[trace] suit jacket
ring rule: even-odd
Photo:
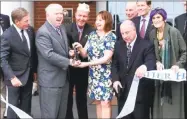
[[[33,73],[36,72],[37,63],[37,59],[35,48],[34,39],[35,41],[34,31],[32,27],[29,27],[27,30],[30,42],[30,50],[29,50],[27,45],[23,44],[24,43],[21,38],[15,27],[13,25],[10,27],[2,34],[1,41],[0,55],[1,67],[3,71],[5,82],[5,84],[10,85],[12,85],[10,81],[10,79],[14,77],[15,75],[21,81],[23,85],[25,85],[28,79],[33,81]],[[31,80],[30,77],[28,76],[32,75],[31,78]]]
[[[186,63],[186,54],[187,56],[186,49],[186,45],[182,36],[178,29],[175,28],[171,26],[166,23],[164,30],[164,39],[169,39],[167,40],[171,41],[171,65],[174,65],[175,64],[182,68],[183,68],[185,63]],[[158,61],[161,61],[161,59],[159,55],[159,47],[157,37],[157,30],[156,28],[154,29],[150,32],[150,40],[152,40],[154,42],[155,48],[156,57]]]
[[[175,27],[179,30],[182,35],[185,33],[184,30],[185,25],[185,21],[187,21],[187,13],[182,14],[180,15],[175,18]],[[186,25],[187,25],[187,24],[186,23]]]
[[[87,41],[89,33],[93,31],[93,29],[91,25],[87,24],[85,24],[81,38],[80,42],[79,39],[79,35],[76,23],[74,23],[67,25],[66,28],[67,35],[69,43],[69,47],[72,49],[73,48],[72,45],[74,42],[78,42],[84,47]],[[84,68],[78,68],[70,67],[70,74],[71,72],[70,78],[72,78],[76,80],[77,80],[77,75],[81,75],[80,74],[84,77],[85,77],[87,81],[88,77],[88,67]],[[87,58],[82,58],[80,54],[79,56],[80,60],[84,62],[87,62],[88,61]],[[76,75],[71,75],[73,74],[78,74]]]
[[[8,15],[0,14],[0,24],[1,26],[3,31],[4,31],[10,27],[10,20]]]
[[[38,77],[39,85],[45,87],[63,87],[67,80],[68,67],[70,63],[70,61],[68,57],[68,43],[64,25],[61,25],[60,27],[62,39],[60,36],[52,25],[47,21],[38,29],[36,36],[36,43],[38,58]]]
[[[134,23],[135,24],[137,33],[139,34],[140,28],[140,24],[141,16],[139,16],[132,19],[132,20]],[[144,39],[149,40],[149,34],[150,32],[154,27],[151,22],[150,19],[146,30],[146,32],[144,38]]]
[[[137,38],[133,47],[133,48],[129,64],[129,68],[128,69],[126,68],[127,52],[127,47],[125,42],[121,39],[116,42],[114,52],[114,56],[112,62],[112,78],[113,82],[116,81],[120,81],[123,87],[124,87],[124,91],[126,92],[126,99],[131,86],[132,80],[134,76],[136,69],[143,64],[146,65],[148,71],[150,70],[154,70],[156,67],[156,60],[155,55],[153,42],[152,42],[148,40],[142,40],[138,35]],[[150,92],[149,88],[153,88],[154,84],[150,86],[150,82],[152,84],[151,80],[150,79],[142,78],[140,81],[138,89],[138,92],[136,101],[141,102],[148,102],[152,97],[150,96],[152,92]]]

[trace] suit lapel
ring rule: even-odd
[[[17,42],[20,46],[22,50],[25,55],[29,55],[29,51],[28,47],[24,44],[21,37],[15,27],[12,25],[12,28],[13,32],[11,33],[15,34],[13,36],[13,40],[17,40],[13,42]],[[19,47],[19,46],[18,45],[18,47]]]
[[[82,35],[80,42],[83,46],[86,44],[88,37],[89,33],[88,35],[89,30],[88,27],[89,29],[88,24],[85,24]]]
[[[65,31],[64,30],[62,26],[61,28],[62,40],[63,42],[64,40],[65,49],[67,50],[65,50],[67,54],[68,52],[68,43]]]
[[[138,53],[140,51],[139,48],[138,43],[139,45],[140,40],[141,40],[143,39],[139,39],[137,35],[137,37],[133,47],[132,52],[129,63],[128,67],[130,67],[128,69],[129,71],[134,61],[135,60]]]
[[[74,41],[75,42],[79,42],[79,37],[78,30],[76,24],[77,23],[73,23],[71,31],[72,31],[72,37]]]
[[[51,34],[55,38],[55,40],[57,40],[60,43],[61,46],[66,51],[65,43],[63,42],[63,39],[60,37],[60,35],[57,33],[57,31],[53,28],[52,25],[49,24],[48,22],[46,21],[45,25],[47,26],[47,27],[50,31]],[[63,34],[62,35],[63,35]],[[63,37],[63,36],[62,37]]]
[[[151,21],[149,19],[148,25],[146,30],[145,37],[149,37],[149,34],[152,29],[153,26],[152,25]]]
[[[120,46],[119,50],[120,48],[119,54],[122,59],[123,57],[122,61],[124,65],[124,66],[126,70],[127,64],[126,65],[127,53],[127,49],[126,44],[122,39],[120,45]]]

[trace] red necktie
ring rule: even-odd
[[[143,39],[145,35],[145,23],[146,19],[142,19],[143,24],[142,25],[141,29],[140,30],[140,35]]]

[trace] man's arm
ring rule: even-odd
[[[119,41],[118,40],[115,44],[113,57],[112,60],[112,71],[111,69],[112,77],[112,82],[119,81],[119,64],[117,56],[117,51],[118,53],[117,49],[118,51],[117,47],[119,47],[117,45]]]
[[[10,53],[10,47],[8,39],[4,36],[6,35],[4,33],[1,37],[0,50],[0,61],[1,67],[3,71],[5,77],[7,77],[10,81],[14,76],[15,78],[15,76],[10,66],[8,61]]]
[[[144,64],[146,65],[147,69],[147,71],[151,70],[155,70],[156,68],[156,63],[155,48],[153,42],[149,42],[149,43],[145,51],[144,52]]]
[[[45,33],[43,33],[39,31],[36,36],[36,45],[37,49],[43,57],[44,58],[52,64],[58,67],[60,67],[64,69],[65,70],[67,69],[70,64],[70,60],[67,58],[54,52],[52,44],[50,40],[50,37]]]

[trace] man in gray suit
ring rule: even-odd
[[[73,60],[68,58],[69,57],[68,48],[68,43],[64,25],[61,25],[61,24],[63,20],[63,8],[61,5],[57,4],[51,4],[46,7],[45,12],[46,10],[46,21],[39,29],[36,36],[36,43],[38,58],[38,78],[40,91],[39,95],[40,99],[41,117],[46,119],[49,118],[53,119],[57,118],[61,119],[65,118],[67,106],[69,88],[68,77],[68,69],[69,65],[73,66],[77,66],[81,62],[77,61],[73,62]]]
[[[13,105],[18,107],[22,110],[29,114],[31,113],[31,106],[32,90],[32,86],[33,82],[34,72],[36,73],[36,63],[37,65],[35,46],[35,39],[34,32],[33,28],[29,26],[29,14],[27,10],[23,8],[18,8],[14,10],[13,10],[11,14],[13,25],[11,26],[2,34],[0,46],[0,57],[1,67],[4,75],[4,82],[7,87],[8,97],[8,102]],[[8,118],[13,119],[17,117],[17,116],[11,108],[8,108],[7,117]]]

